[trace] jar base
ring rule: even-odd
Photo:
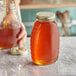
[[[47,65],[52,64],[56,62],[58,58],[54,59],[50,61],[45,61],[45,62],[42,60],[38,60],[34,61],[34,64],[39,65]]]

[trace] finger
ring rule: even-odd
[[[25,27],[23,23],[21,23],[21,27],[25,29]]]
[[[19,39],[21,39],[24,35],[25,33],[26,35],[25,30],[21,30],[19,35],[18,38]]]
[[[27,36],[27,34],[25,30],[25,28],[23,24],[21,24],[20,32],[18,33],[16,37],[19,39],[23,37],[25,33]]]
[[[19,39],[17,43],[19,46],[20,48],[26,41],[26,37],[28,36],[24,35],[21,39]]]

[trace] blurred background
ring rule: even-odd
[[[76,36],[76,0],[21,0],[20,6],[21,8],[21,12],[22,20],[26,28],[28,37],[32,36],[31,35],[32,28],[34,25],[34,23],[36,19],[36,13],[42,11],[46,11],[55,13],[56,17],[56,19],[54,20],[56,20],[60,35],[61,36]],[[62,17],[62,21],[61,19]],[[65,23],[62,23],[63,22]]]

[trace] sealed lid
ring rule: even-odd
[[[51,12],[39,12],[36,14],[36,18],[40,20],[49,20],[53,21],[55,18],[55,14]]]

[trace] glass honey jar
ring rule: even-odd
[[[55,14],[51,12],[38,12],[36,15],[36,20],[34,24],[34,26],[32,30],[31,37],[31,45],[30,43],[31,49],[31,53],[32,59],[35,64],[41,65],[45,65],[54,63],[58,58],[59,52],[59,34],[56,22],[55,21]]]

